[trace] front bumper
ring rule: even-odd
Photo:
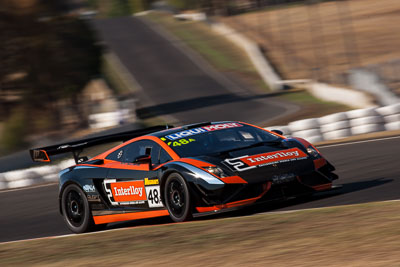
[[[256,183],[236,184],[226,184],[222,189],[212,192],[204,192],[200,202],[196,206],[195,211],[199,213],[212,213],[232,210],[260,202],[278,200],[283,200],[294,197],[305,195],[309,195],[316,192],[328,190],[332,188],[332,181],[338,177],[325,167],[321,167],[326,169],[320,169],[298,175],[283,175],[281,180],[278,176],[268,178],[261,182]]]

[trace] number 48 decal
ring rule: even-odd
[[[185,145],[190,143],[196,141],[195,139],[180,139],[180,140],[172,142],[169,142],[167,143],[170,147],[171,145],[175,147],[178,146]]]
[[[163,205],[161,199],[160,186],[158,185],[156,186],[146,186],[145,188],[148,201],[149,208],[158,207],[163,207]]]

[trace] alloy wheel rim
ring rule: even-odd
[[[70,190],[67,194],[66,200],[65,201],[67,217],[68,220],[73,226],[78,227],[83,224],[84,216],[84,203],[82,197],[79,193],[74,190]]]
[[[170,209],[171,209],[175,216],[179,217],[183,215],[186,203],[185,202],[185,192],[184,187],[182,183],[176,180],[172,180],[174,181],[171,181],[168,187],[168,192],[169,198],[168,196],[168,201],[170,205]]]

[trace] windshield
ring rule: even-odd
[[[255,145],[259,143],[280,141],[282,139],[275,135],[261,129],[247,125],[238,123],[220,123],[182,131],[162,137],[160,138],[181,157],[192,157],[202,155],[207,155],[225,151],[235,150]]]

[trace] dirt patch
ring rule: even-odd
[[[400,202],[385,202],[327,208],[286,213],[269,213],[237,218],[215,219],[185,223],[115,230],[91,234],[4,244],[0,244],[0,265],[61,266],[69,265],[78,266],[135,265],[146,266],[163,265],[186,266],[264,266],[268,265],[277,266],[370,266],[396,266],[400,261],[400,232],[399,228],[400,218]]]

